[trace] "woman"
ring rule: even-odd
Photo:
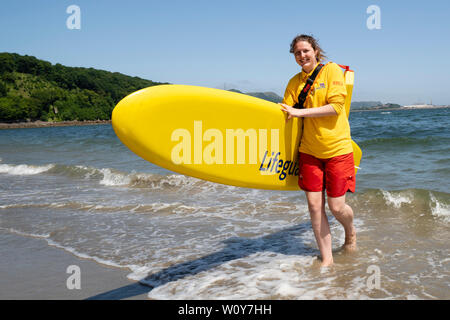
[[[321,254],[322,261],[321,266],[325,267],[333,265],[331,237],[330,229],[325,211],[325,189],[329,207],[335,218],[343,225],[345,232],[345,238],[344,249],[352,251],[356,249],[356,232],[353,222],[353,210],[345,201],[345,195],[347,191],[355,192],[355,172],[349,125],[345,107],[346,90],[342,71],[336,63],[328,63],[322,68],[316,78],[304,103],[304,109],[292,108],[298,101],[298,97],[306,82],[315,69],[324,58],[324,54],[318,43],[312,36],[300,35],[293,39],[290,52],[294,54],[295,60],[301,66],[302,71],[291,78],[287,86],[281,108],[288,116],[288,120],[294,117],[303,117],[304,125],[301,141],[299,164],[299,187],[305,191],[314,234]]]

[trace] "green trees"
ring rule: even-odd
[[[8,92],[6,85],[3,81],[0,81],[0,97],[5,97],[7,94],[7,90]]]
[[[160,84],[152,81],[91,68],[67,67],[60,64],[53,65],[50,63],[31,56],[23,56],[13,53],[0,53],[0,121],[22,121],[27,119],[32,120],[52,121],[75,120],[110,120],[113,107],[126,95],[143,88]]]
[[[0,98],[0,118],[3,121],[14,121],[17,119],[26,119],[30,117],[36,118],[38,114],[38,110],[34,105],[30,103],[29,99],[22,99],[19,97],[11,96],[7,96],[9,97],[4,97]]]

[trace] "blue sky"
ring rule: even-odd
[[[353,101],[372,100],[405,104],[419,103],[450,104],[449,76],[450,72],[450,42],[447,37],[450,32],[450,1],[371,1],[359,0],[337,1],[259,1],[247,0],[233,1],[200,0],[178,1],[54,0],[3,0],[0,10],[0,52],[14,52],[69,66],[92,67],[126,74],[156,81],[249,91],[274,91],[281,96],[289,79],[300,70],[289,51],[289,45],[293,37],[301,32],[315,35],[331,61],[352,66],[355,71],[355,84]],[[65,12],[69,5],[78,5],[81,11],[81,30],[69,30],[65,22],[71,15]],[[371,5],[378,5],[381,13],[381,30],[368,30],[366,22],[370,15],[365,10]]]

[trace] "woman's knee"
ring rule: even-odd
[[[345,209],[346,205],[345,201],[345,197],[342,197],[338,198],[328,198],[328,205],[330,210],[333,214],[334,215],[340,215],[345,213]]]
[[[308,203],[308,208],[311,216],[317,216],[317,217],[321,215],[324,210],[322,203]]]
[[[308,207],[309,211],[312,216],[319,216],[324,210],[324,200],[322,194],[312,193],[307,193],[307,197]]]

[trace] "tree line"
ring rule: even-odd
[[[115,105],[124,97],[133,92],[146,87],[163,84],[149,80],[124,75],[120,73],[81,67],[67,67],[58,63],[54,65],[49,62],[38,59],[32,56],[24,56],[14,53],[0,53],[0,121],[7,122],[40,120],[45,121],[92,120],[109,120]]]

